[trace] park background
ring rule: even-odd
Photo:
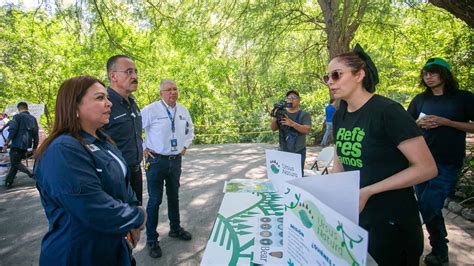
[[[194,166],[204,162],[207,168],[203,176],[190,178],[206,185],[202,178],[220,179],[218,174],[209,176],[208,169],[214,165],[215,161],[237,153],[232,145],[221,147],[219,143],[259,142],[278,143],[277,134],[269,132],[270,113],[274,104],[284,98],[286,90],[293,89],[300,91],[303,109],[312,114],[313,126],[307,144],[314,143],[323,125],[325,107],[329,98],[328,88],[321,80],[331,56],[348,51],[358,42],[369,53],[378,68],[381,81],[377,88],[377,93],[393,99],[406,107],[413,97],[423,89],[418,86],[421,67],[429,57],[443,57],[450,63],[462,89],[474,91],[474,2],[470,0],[291,0],[284,1],[268,0],[159,1],[155,0],[42,0],[16,1],[0,0],[0,111],[20,101],[46,105],[40,123],[47,133],[54,122],[54,108],[57,91],[65,79],[80,75],[92,75],[108,82],[105,67],[106,60],[112,55],[125,54],[133,58],[139,71],[139,89],[134,94],[140,108],[159,99],[159,81],[169,77],[177,81],[181,95],[179,101],[189,109],[196,127],[194,144],[212,144],[197,146]],[[23,187],[10,193],[1,193],[0,201],[11,206],[22,206],[28,209],[16,217],[17,208],[10,208],[2,214],[3,224],[12,225],[13,229],[4,226],[4,232],[8,232],[7,249],[0,247],[0,254],[10,254],[23,263],[35,264],[39,250],[39,240],[45,229],[45,219],[39,225],[35,217],[43,217],[36,189],[30,184],[32,190],[26,194]],[[456,195],[457,199],[449,203],[449,211],[474,221],[474,156],[474,140],[472,133],[468,139],[468,154]],[[254,146],[245,145],[241,152],[248,161],[239,162],[254,172],[260,154],[247,154]],[[472,261],[472,238],[472,221],[467,224],[468,237],[452,250],[466,249],[467,257]],[[240,169],[234,160],[216,167],[226,169]],[[34,226],[31,233],[17,223],[26,220]],[[206,160],[215,145],[219,147],[221,152]],[[22,215],[32,210],[40,214],[27,219]],[[221,190],[215,185],[209,198],[216,199],[215,192]],[[23,250],[29,254],[32,263],[23,256]],[[25,197],[32,194],[33,198],[25,204]],[[189,195],[200,199],[198,191]],[[189,171],[199,172],[203,170],[193,168]],[[24,177],[21,182],[33,182]],[[25,236],[18,241],[19,232]],[[215,209],[219,201],[213,200]]]
[[[429,57],[442,57],[451,63],[462,88],[472,91],[474,86],[474,35],[472,19],[464,21],[425,0],[376,0],[340,1],[334,0],[270,1],[172,1],[138,0],[117,1],[105,0],[50,0],[10,1],[0,0],[0,108],[25,100],[32,103],[45,103],[45,112],[40,122],[47,133],[54,120],[54,105],[58,88],[65,79],[80,75],[96,76],[108,83],[104,64],[111,55],[125,54],[133,58],[139,71],[139,89],[134,94],[140,108],[159,99],[159,81],[165,78],[176,79],[180,92],[180,102],[189,109],[196,127],[196,143],[277,142],[277,134],[272,134],[269,128],[270,116],[274,103],[284,98],[285,92],[290,89],[298,90],[302,97],[302,107],[312,115],[313,127],[307,144],[313,143],[323,124],[324,109],[329,98],[327,87],[322,81],[329,59],[336,54],[350,50],[356,43],[360,43],[372,57],[379,70],[381,80],[376,92],[395,100],[406,107],[412,98],[423,90],[418,86],[421,67]],[[464,11],[468,16],[473,7],[464,0]]]

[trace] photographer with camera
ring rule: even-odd
[[[270,127],[274,131],[279,130],[279,149],[282,151],[301,154],[301,162],[302,170],[303,172],[306,155],[306,135],[310,132],[311,126],[311,117],[308,113],[300,109],[300,97],[298,92],[294,90],[290,90],[286,94],[287,101],[283,100],[273,106],[274,108],[271,113],[272,119]]]

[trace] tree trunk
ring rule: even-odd
[[[366,9],[367,4],[367,0],[360,0],[359,4],[349,0],[345,0],[341,4],[339,0],[317,0],[320,6],[324,17],[325,27],[325,31],[327,35],[327,46],[329,53],[329,60],[342,53],[350,51],[350,45],[355,33],[359,26]]]

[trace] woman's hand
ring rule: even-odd
[[[131,231],[127,234],[127,238],[130,242],[132,244],[132,248],[135,248],[139,241],[141,237],[141,230],[142,232],[145,228],[146,223],[147,219],[147,214],[145,210],[142,206],[138,206],[139,210],[143,212],[144,214],[144,221],[142,225],[138,228],[131,229]]]
[[[135,248],[139,241],[141,236],[141,229],[137,228],[136,229],[132,229],[127,236],[128,239],[131,243],[132,244],[132,248]]]
[[[450,120],[446,118],[434,115],[428,115],[418,120],[417,121],[417,125],[424,129],[432,129],[441,126],[445,126],[449,125],[449,124],[451,120]]]
[[[141,206],[138,206],[138,207],[144,214],[144,221],[143,223],[138,229],[141,231],[145,229],[145,227],[147,220],[147,213],[145,209]]]

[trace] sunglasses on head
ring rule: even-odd
[[[331,79],[334,81],[335,81],[339,80],[344,72],[339,70],[338,70],[331,72],[323,76],[323,79],[325,83],[328,83],[330,78]]]

